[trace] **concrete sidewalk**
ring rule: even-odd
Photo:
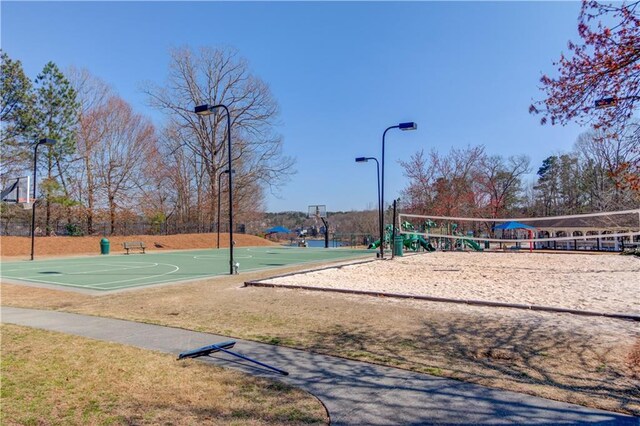
[[[225,367],[238,369],[250,374],[273,378],[303,389],[317,396],[326,405],[333,425],[422,425],[441,424],[445,425],[464,424],[495,425],[499,424],[572,425],[640,425],[640,418],[623,415],[545,399],[402,370],[236,339],[235,351],[289,372],[289,376],[282,376],[221,353],[199,359]],[[225,337],[179,329],[119,320],[49,311],[2,307],[1,322],[34,327],[174,354],[229,339]]]

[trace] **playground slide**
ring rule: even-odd
[[[470,240],[463,240],[465,245],[466,245],[476,251],[483,251],[483,249],[476,241]]]
[[[380,240],[379,239],[375,241],[368,246],[368,249],[373,249],[378,248],[380,244]]]
[[[436,250],[431,244],[421,237],[418,237],[418,241],[419,243],[426,251],[431,252],[436,251]]]

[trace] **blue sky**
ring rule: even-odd
[[[149,107],[139,87],[145,82],[162,83],[166,77],[171,47],[234,46],[249,62],[252,72],[268,83],[281,108],[279,131],[284,137],[284,153],[297,159],[297,175],[276,196],[268,196],[267,211],[306,210],[309,204],[326,204],[329,211],[370,209],[377,207],[375,164],[355,164],[355,156],[381,156],[381,136],[385,128],[403,121],[418,122],[417,132],[389,131],[386,139],[385,200],[392,200],[408,184],[397,161],[408,158],[419,149],[447,152],[450,148],[483,145],[489,154],[513,155],[526,154],[531,158],[532,178],[545,157],[570,150],[578,135],[585,130],[573,125],[565,127],[540,126],[538,118],[527,113],[531,101],[542,97],[539,80],[542,73],[554,73],[553,63],[566,48],[568,40],[576,40],[580,2],[129,2],[1,2],[1,47],[11,58],[21,60],[26,73],[33,79],[49,59],[64,69],[70,66],[85,68],[108,83],[140,113],[150,116],[159,127],[163,118]]]

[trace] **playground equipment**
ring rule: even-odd
[[[406,250],[419,251],[422,247],[425,251],[432,252],[438,248],[444,250],[462,250],[469,248],[475,251],[483,251],[483,247],[475,241],[470,239],[466,239],[456,223],[443,224],[438,224],[430,220],[425,220],[417,229],[410,221],[403,221],[400,225],[401,234],[403,238],[403,245]],[[392,229],[391,225],[386,226],[385,242],[390,241]],[[373,248],[378,247],[380,241],[377,241],[368,248]],[[430,235],[433,231],[439,237],[431,237]],[[457,238],[447,238],[448,234]]]
[[[414,251],[418,251],[421,246],[425,251],[432,252],[436,250],[434,246],[432,245],[426,240],[419,235],[410,232],[415,231],[414,226],[409,222],[406,221],[401,224],[401,229],[405,232],[401,234],[404,240],[404,246],[408,249]]]
[[[403,240],[403,247],[408,250],[417,251],[421,248],[429,252],[435,251],[436,249],[432,244],[420,236],[415,234],[401,233]],[[384,241],[386,245],[390,245],[393,232],[393,226],[388,224],[385,228]],[[406,232],[413,230],[413,226],[408,222],[404,222],[401,226],[402,230]],[[368,246],[369,249],[374,249],[378,248],[380,244],[380,240],[378,239]]]
[[[476,251],[483,251],[483,248],[476,242],[472,240],[462,239],[457,241],[456,248],[461,249],[465,247],[468,247]],[[458,231],[458,226],[455,222],[451,226],[452,230],[452,234],[456,236],[464,236],[464,234]]]
[[[472,240],[462,240],[465,246],[469,247],[476,251],[483,251],[483,248],[476,242]]]
[[[575,215],[541,217],[495,218],[432,216],[403,213],[399,214],[400,222],[409,221],[417,228],[425,227],[421,232],[416,232],[439,249],[448,250],[462,249],[468,247],[478,251],[483,244],[485,250],[492,248],[519,250],[528,244],[530,252],[537,249],[560,250],[619,251],[623,246],[640,244],[640,209],[602,212]]]
[[[428,252],[436,251],[436,249],[447,250],[463,250],[466,248],[476,251],[484,251],[484,248],[476,241],[472,239],[473,235],[471,232],[467,235],[461,231],[457,223],[438,223],[427,219],[418,226],[421,229],[417,229],[410,221],[403,221],[400,225],[400,233],[403,239],[403,246],[405,250],[418,251],[421,249]],[[392,242],[393,225],[386,225],[384,235],[384,244],[390,247]],[[380,245],[379,239],[369,245],[368,249],[377,249]],[[432,238],[430,234],[437,235]]]
[[[383,235],[384,237],[384,242],[385,246],[389,246],[391,242],[393,228],[392,225],[388,225],[385,227],[385,231]],[[368,249],[375,249],[379,247],[380,245],[380,238],[372,243],[368,246]]]

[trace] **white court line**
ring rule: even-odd
[[[85,274],[91,274],[95,273],[104,272],[114,271],[114,268],[104,269],[93,269],[88,271],[74,272],[66,272],[63,268],[59,268],[44,267],[40,268],[34,268],[24,271],[19,272],[34,272],[38,274],[37,270],[44,269],[59,269],[64,271],[57,275],[66,275],[73,276]],[[142,269],[150,267],[156,267],[160,264],[156,263],[145,263],[144,266],[140,266],[120,265],[115,264],[109,265],[118,267],[117,271],[123,271],[135,269]],[[8,276],[5,278],[10,278],[27,280],[30,279],[31,275],[24,275],[19,277],[15,276]],[[82,266],[87,266],[98,265],[104,267],[104,264],[80,264]],[[67,268],[70,267],[74,267],[79,264],[72,265],[63,265]],[[144,263],[142,262],[135,262],[138,263]],[[36,278],[39,275],[35,275]]]
[[[198,256],[193,256],[193,258],[198,260],[203,259],[227,259],[228,256],[223,256],[203,255],[196,255]],[[234,255],[234,259],[247,259],[255,257],[251,255],[247,256],[239,255]]]
[[[27,279],[27,281],[36,283],[47,284],[52,284],[67,287],[86,288],[86,289],[106,291],[111,290],[117,290],[122,288],[137,287],[145,285],[149,285],[160,284],[173,281],[169,279],[161,281],[157,281],[146,284],[133,284],[110,287],[104,287],[105,284],[109,284],[123,282],[152,278],[175,273],[178,270],[174,270],[163,274],[152,275],[141,278],[137,278],[133,280],[110,281],[94,285],[90,284],[82,284],[64,283],[57,281],[49,281],[32,278]],[[195,276],[193,279],[198,279],[209,275]],[[11,279],[19,280],[21,278],[16,278],[12,277]]]
[[[116,270],[113,268],[97,270],[93,270],[80,272],[65,272],[62,274],[72,276],[86,274],[90,274],[104,272],[108,272],[125,271],[137,269],[143,269],[151,267],[157,267],[160,265],[157,263],[149,263],[143,266],[132,266],[113,265],[120,268]]]
[[[133,287],[144,285],[148,285],[150,286],[158,284],[171,283],[178,283],[188,281],[192,281],[197,280],[203,278],[212,277],[220,275],[227,275],[224,273],[220,273],[218,274],[214,274],[194,275],[188,278],[176,281],[173,279],[167,279],[159,281],[155,281],[147,284],[132,284],[113,287],[105,288],[100,288],[100,290],[107,290],[107,291]]]
[[[182,252],[183,253],[175,252],[155,253],[149,253],[149,255],[160,256],[182,257],[192,257],[194,256],[193,252],[195,252],[192,250],[188,250],[190,251]],[[204,252],[206,251],[201,251]]]
[[[99,283],[94,285],[88,284],[82,284],[64,283],[56,281],[46,280],[28,277],[6,277],[13,279],[46,284],[52,284],[70,287],[86,288],[98,290],[103,290],[116,289],[135,286],[139,286],[141,284],[137,284],[103,288],[106,286],[113,284],[136,281],[146,280],[164,276],[175,273],[180,269],[177,265],[162,263],[154,263],[156,267],[160,265],[168,266],[174,268],[174,270],[159,274],[123,280],[110,281]],[[153,282],[148,285],[154,284]],[[136,263],[142,263],[141,261]]]
[[[7,270],[3,268],[2,271],[3,276],[5,272],[16,272],[14,271],[22,272],[26,272],[39,270],[44,269],[52,269],[56,265],[39,265],[35,267],[33,266],[27,266],[26,264],[24,268],[19,268]],[[73,263],[71,264],[67,264],[63,267],[76,266],[89,266],[93,265],[104,266],[103,264],[95,263]]]
[[[170,271],[160,274],[152,275],[143,277],[121,280],[105,282],[96,285],[103,286],[109,284],[114,284],[128,282],[136,281],[145,280],[151,279],[157,277],[161,277],[167,275],[172,274],[180,270],[180,267],[172,264],[159,263],[156,265],[162,265],[171,267],[176,268],[172,271]],[[119,287],[114,287],[117,288]]]
[[[16,272],[14,271],[22,272],[35,271],[37,270],[59,268],[58,269],[73,267],[99,266],[103,267],[107,265],[105,263],[89,262],[84,262],[80,263],[63,263],[62,265],[56,264],[45,265],[39,264],[32,266],[28,264],[21,264],[16,266],[20,266],[24,265],[26,267],[21,267],[8,270],[4,268],[2,269],[2,273],[7,272]],[[130,262],[122,264],[114,263],[108,263],[109,266],[114,266],[127,267],[132,263],[147,264],[151,264],[155,262]]]
[[[227,271],[218,273],[208,273],[200,275],[196,275],[177,281],[170,279],[150,283],[147,285],[153,285],[167,283],[177,283],[197,280],[202,278],[213,277],[223,275],[228,275]],[[320,263],[325,261],[342,260],[348,260],[355,257],[361,257],[357,255],[346,257],[339,259],[317,259],[300,262],[292,265],[284,265],[287,266],[293,266],[309,264]],[[268,269],[275,269],[281,266],[279,265],[275,265],[273,266],[265,266],[246,269],[240,269],[240,272],[249,272],[260,271]],[[135,284],[127,285],[114,287],[110,287],[106,289],[102,288],[98,288],[101,290],[115,290],[139,286]],[[271,257],[266,259],[272,259]]]
[[[93,285],[85,285],[59,282],[34,278],[6,277],[7,278],[30,282],[88,289],[102,291],[118,290],[126,288],[175,282],[176,283],[187,281],[192,281],[204,278],[222,275],[226,275],[226,273],[206,273],[199,275],[193,275],[188,278],[176,281],[172,278],[163,279],[158,281],[140,284],[128,284],[105,288],[107,285],[152,279],[153,278],[165,276],[176,273],[181,268],[176,265],[164,263],[130,262],[146,265],[144,266],[129,268],[129,263],[124,266],[121,264],[112,264],[110,265],[127,269],[140,269],[151,266],[157,266],[162,265],[174,268],[174,270],[159,274],[137,278],[124,280],[111,281]],[[338,258],[301,260],[300,258],[276,258],[268,256],[248,256],[257,260],[272,261],[289,261],[295,263],[287,266],[303,265],[323,262],[327,261],[346,260],[357,257],[361,257],[369,253],[353,253],[348,256]],[[251,272],[277,268],[281,265],[268,265],[245,269],[241,268],[240,272]],[[66,267],[77,265],[86,266],[97,265],[104,267],[104,263],[78,263],[80,264],[63,265]],[[290,248],[282,248],[277,251],[267,252],[265,253],[280,254],[286,250],[290,250]],[[40,267],[31,269],[51,269],[53,265],[45,265]],[[262,252],[259,248],[258,250],[250,250],[255,253]],[[171,253],[158,253],[164,255],[171,255]],[[189,257],[195,257],[192,255],[186,255]],[[308,248],[304,251],[310,251]],[[294,250],[298,248],[293,247]],[[90,271],[89,273],[97,271]]]
[[[92,285],[87,285],[73,284],[54,281],[38,279],[34,278],[28,278],[24,279],[19,277],[10,277],[10,279],[15,280],[20,280],[28,282],[37,283],[56,285],[66,287],[87,288],[85,289],[104,290],[100,288]]]

